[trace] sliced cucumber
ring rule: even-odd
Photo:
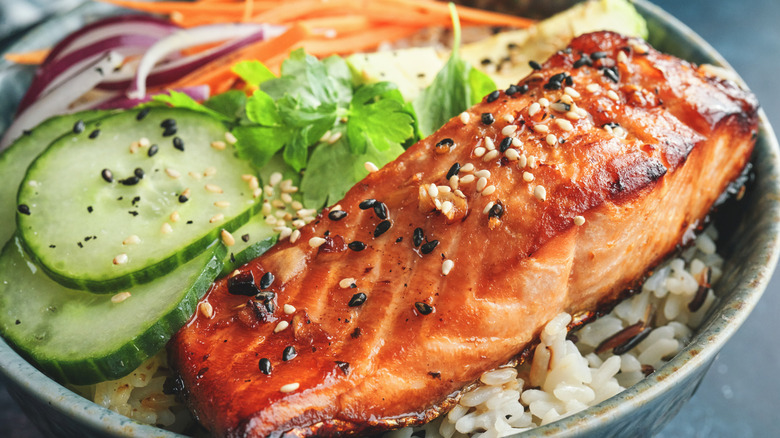
[[[0,333],[47,374],[62,382],[77,384],[88,384],[118,378],[131,372],[145,360],[159,351],[171,337],[194,313],[199,299],[203,296],[222,267],[225,250],[222,244],[215,242],[199,256],[158,280],[128,289],[130,296],[119,303],[116,295],[99,295],[65,288],[52,280],[36,266],[24,251],[18,238],[14,238],[6,244],[0,256],[0,270],[5,278],[0,284]]]
[[[255,174],[250,165],[236,157],[232,147],[224,144],[226,131],[222,123],[207,115],[189,110],[158,107],[144,110],[127,111],[88,124],[82,133],[65,135],[57,140],[31,164],[20,187],[17,202],[17,226],[23,243],[37,263],[55,280],[68,287],[106,293],[149,281],[171,271],[195,256],[220,235],[221,229],[232,232],[251,218],[261,207],[245,175]]]
[[[277,241],[278,232],[274,231],[272,226],[268,225],[265,221],[263,215],[255,215],[249,222],[237,230],[234,234],[235,244],[228,249],[229,253],[224,263],[223,271],[221,272],[220,277],[226,275],[242,265],[263,254],[274,245]]]
[[[76,125],[79,120],[86,122],[111,113],[104,111],[85,111],[78,113],[53,117],[43,122],[34,129],[22,135],[4,151],[0,155],[0,172],[3,182],[0,186],[0,242],[7,242],[14,233],[17,191],[29,165],[49,144],[62,135],[81,127]]]

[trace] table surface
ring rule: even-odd
[[[770,328],[780,312],[780,275],[775,275],[761,301],[746,322],[723,349],[692,399],[659,435],[663,437],[764,437],[777,435],[776,410],[780,403],[780,379],[775,375],[780,361],[780,340]],[[780,69],[780,28],[776,25],[780,16],[780,2],[773,0],[747,0],[743,2],[715,0],[652,0],[657,4],[688,25],[718,50],[736,69],[759,98],[773,126],[780,130],[780,89],[777,85],[777,73]],[[0,435],[12,438],[40,438],[40,434],[23,414],[0,382]]]

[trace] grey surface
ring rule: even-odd
[[[780,381],[776,374],[780,360],[780,339],[775,335],[774,324],[780,311],[780,278],[775,276],[761,301],[748,320],[724,348],[693,398],[661,433],[662,437],[767,437],[780,435],[775,426],[777,416],[776,410],[780,403]],[[655,0],[655,2],[687,24],[707,40],[735,67],[759,98],[773,126],[780,127],[780,88],[775,84],[780,65],[780,3],[775,0],[749,0],[744,2],[715,0]],[[28,438],[41,436],[4,390],[0,388],[0,436]],[[0,0],[0,7],[10,4],[12,0]]]

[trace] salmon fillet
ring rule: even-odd
[[[578,37],[529,76],[506,91],[498,91],[354,186],[336,208],[326,208],[295,242],[283,241],[235,274],[216,283],[204,298],[215,310],[211,319],[199,314],[175,336],[169,350],[190,407],[204,426],[215,435],[236,437],[350,435],[421,423],[452,406],[463,387],[477,380],[481,373],[511,361],[534,341],[543,325],[560,312],[586,313],[619,299],[700,224],[716,199],[748,163],[757,132],[757,100],[732,83],[707,75],[704,69],[653,50],[642,41],[603,31]]]

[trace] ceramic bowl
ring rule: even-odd
[[[728,232],[722,229],[719,247],[726,249],[724,275],[716,287],[720,300],[692,340],[675,358],[640,383],[594,407],[526,433],[521,436],[621,436],[652,435],[661,429],[693,394],[721,348],[746,319],[766,288],[778,259],[780,222],[780,152],[776,138],[765,116],[761,111],[759,135],[753,159],[755,181],[734,220],[735,228]],[[41,373],[0,340],[0,374],[6,381],[9,392],[36,425],[48,436],[80,437],[150,436],[174,437],[178,435],[138,423],[96,405],[74,394]],[[728,67],[722,57],[695,33],[664,11],[642,0],[636,0],[636,7],[647,20],[650,33],[650,43],[656,48],[696,63],[708,63]],[[2,100],[14,102],[26,86],[30,71],[13,72],[12,79],[0,77],[0,94],[12,97]],[[65,20],[72,29],[91,16],[111,14],[116,11],[92,5],[57,20]],[[34,43],[53,37],[39,27],[18,44],[32,48]],[[0,108],[0,113],[8,118],[9,108]],[[60,33],[68,32],[68,26],[60,26]],[[0,120],[0,132],[4,129],[6,121]]]

